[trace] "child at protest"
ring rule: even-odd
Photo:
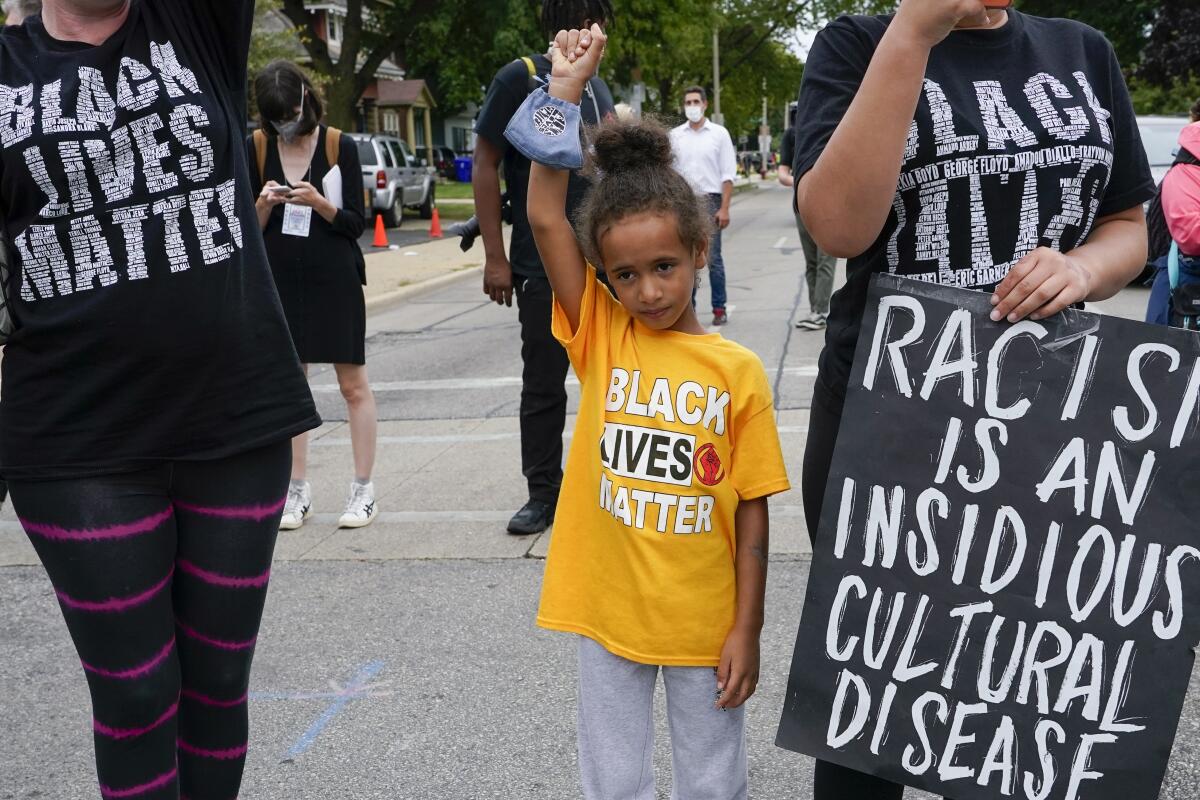
[[[673,166],[668,132],[655,122],[612,120],[594,132],[594,165],[599,176],[573,227],[564,212],[570,161],[578,157],[578,107],[584,85],[598,68],[607,38],[597,25],[589,31],[559,32],[553,48],[553,72],[547,91],[537,91],[515,118],[508,137],[532,159],[528,213],[554,292],[553,332],[566,348],[583,390],[546,569],[538,620],[541,627],[579,634],[578,749],[585,798],[653,799],[653,695],[659,669],[663,672],[673,753],[674,797],[730,800],[748,797],[743,703],[756,691],[768,547],[768,496],[788,489],[767,376],[754,353],[701,327],[690,299],[700,270],[705,267],[711,218]],[[606,273],[616,298],[597,280],[597,267]],[[563,141],[577,152],[563,154]]]

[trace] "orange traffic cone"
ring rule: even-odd
[[[435,205],[432,212],[432,221],[430,231],[431,238],[443,238],[443,233],[440,221],[439,211]]]
[[[376,220],[373,246],[377,248],[389,248],[389,243],[387,237],[383,218],[381,214],[376,214]]]

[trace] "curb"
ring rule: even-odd
[[[479,265],[458,270],[403,287],[393,291],[382,294],[366,300],[366,309],[368,314],[379,311],[402,300],[417,296],[470,276],[482,274],[483,266]]]

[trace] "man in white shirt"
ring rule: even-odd
[[[687,179],[697,193],[706,196],[717,227],[710,245],[708,270],[712,296],[713,325],[722,325],[727,322],[725,272],[721,249],[721,233],[730,223],[729,211],[736,169],[736,153],[728,130],[706,118],[707,96],[704,87],[692,86],[684,92],[684,109],[689,121],[672,130],[671,137],[676,169]]]

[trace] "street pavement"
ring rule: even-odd
[[[317,514],[302,530],[282,534],[253,679],[251,744],[243,796],[254,800],[502,798],[578,798],[574,743],[575,640],[541,631],[533,624],[547,535],[519,538],[505,534],[504,523],[526,498],[519,466],[519,332],[516,309],[486,303],[476,265],[449,241],[369,256],[368,360],[380,410],[379,461],[375,478],[382,514],[373,526],[355,532],[334,527],[352,476],[348,431],[332,368],[313,368],[312,383],[325,424],[315,436],[309,461]],[[83,678],[51,590],[9,508],[0,519],[0,800],[96,798],[91,761],[90,712]],[[722,332],[758,352],[776,388],[779,425],[790,474],[797,487],[821,335],[796,331],[791,324],[808,311],[802,291],[803,264],[786,190],[766,185],[738,194],[725,244],[732,322]],[[761,686],[748,711],[752,795],[764,798],[811,798],[811,760],[773,747],[810,557],[798,488],[772,499],[772,550]],[[1200,674],[1194,676],[1162,798],[1194,800],[1200,780]],[[668,797],[670,764],[660,687],[656,760],[660,797]],[[1131,288],[1099,310],[1137,317],[1145,303],[1145,291]],[[415,295],[413,284],[432,279],[437,287]],[[707,287],[701,291],[702,319],[707,319]],[[571,415],[579,393],[571,381]]]

